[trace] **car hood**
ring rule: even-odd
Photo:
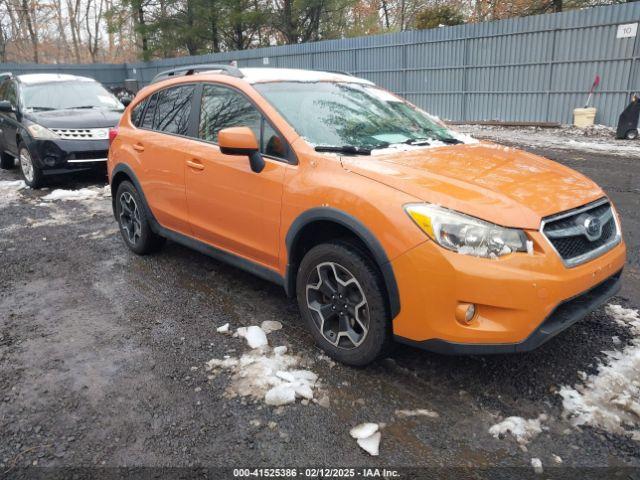
[[[592,181],[576,171],[544,158],[515,149],[487,143],[434,147],[365,157],[342,157],[344,168],[389,186],[425,201],[458,211],[504,226],[538,230],[543,217],[580,206],[604,196],[602,189]]]
[[[48,128],[101,128],[112,127],[117,125],[123,112],[109,110],[107,109],[72,109],[68,110],[40,111],[25,114],[26,118],[32,121]]]

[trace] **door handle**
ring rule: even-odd
[[[144,150],[144,146],[141,144],[138,143],[133,145],[133,149],[139,152],[143,152]]]
[[[204,168],[205,168],[203,164],[196,160],[189,160],[186,162],[187,166],[188,166],[196,170],[204,170]]]

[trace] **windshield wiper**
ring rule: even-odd
[[[438,140],[444,143],[449,144],[456,145],[454,144],[459,144],[463,143],[463,142],[457,139],[450,137],[440,137],[442,138],[438,138]]]
[[[54,108],[50,107],[39,106],[35,106],[33,107],[26,107],[33,110],[46,111],[50,111],[55,110]]]
[[[92,105],[84,105],[82,106],[67,107],[64,109],[92,109],[99,108],[98,106]]]
[[[430,145],[429,139],[425,138],[416,138],[412,139],[409,139],[404,142],[405,143],[409,145],[423,145],[427,146]]]
[[[325,146],[321,145],[315,147],[315,151],[320,152],[331,152],[351,154],[371,155],[371,149],[349,145],[341,146],[331,146],[327,145]]]
[[[434,140],[439,141],[443,143],[454,145],[464,143],[457,139],[451,137],[447,137],[435,135],[434,139],[426,139],[420,138],[414,139],[410,139],[403,143],[411,145],[423,145],[427,146],[430,145],[429,140]]]

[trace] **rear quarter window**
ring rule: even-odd
[[[131,121],[134,126],[139,127],[141,123],[144,110],[148,102],[148,98],[138,104],[134,107],[131,113]]]
[[[156,106],[158,101],[158,93],[156,92],[147,100],[144,101],[148,103],[147,107],[144,111],[143,116],[138,124],[141,128],[152,129],[153,125],[154,115],[156,110]]]

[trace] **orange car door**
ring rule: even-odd
[[[185,189],[185,163],[191,142],[187,137],[194,134],[189,131],[196,86],[192,83],[167,88],[154,94],[149,100],[140,124],[141,131],[132,147],[140,157],[140,163],[143,173],[140,178],[147,201],[155,217],[162,226],[183,234],[192,235],[189,221]]]
[[[292,167],[285,161],[290,154],[288,145],[244,94],[231,88],[213,84],[203,84],[198,125],[198,141],[193,141],[186,164],[186,187],[189,216],[194,234],[200,240],[270,268],[276,268],[278,264],[278,253],[281,203],[285,170]],[[261,173],[252,172],[247,156],[223,155],[216,143],[220,129],[234,126],[247,126],[253,130],[261,146],[266,165]]]

